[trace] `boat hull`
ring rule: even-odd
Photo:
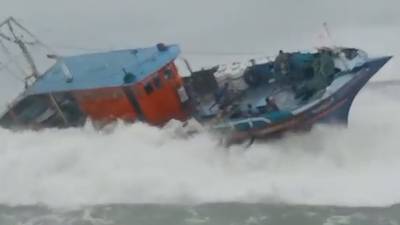
[[[328,98],[305,111],[297,115],[275,124],[268,126],[268,127],[246,131],[234,131],[229,137],[227,141],[228,145],[242,142],[249,139],[266,139],[278,137],[284,133],[290,131],[307,131],[311,129],[314,124],[319,123],[338,124],[347,125],[350,110],[353,102],[358,93],[366,84],[392,57],[383,57],[368,61],[365,65],[357,69],[357,75],[345,85]]]

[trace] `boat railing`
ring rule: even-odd
[[[242,119],[243,120],[229,121],[224,123],[213,127],[215,129],[224,129],[228,128],[233,129],[246,130],[254,128],[260,128],[268,125],[272,123],[272,121],[264,117],[248,117],[250,118]]]

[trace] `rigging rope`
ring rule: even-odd
[[[17,45],[21,49],[24,56],[31,69],[32,74],[28,74],[20,64],[16,57],[12,55],[8,47],[0,40],[0,49],[2,49],[6,57],[14,64],[21,74],[25,74],[23,81],[27,84],[28,80],[34,77],[35,79],[40,75],[36,65],[32,56],[30,50],[35,49],[39,46],[47,50],[48,54],[56,55],[54,50],[47,45],[40,41],[36,36],[23,26],[16,20],[12,16],[5,21],[0,24],[0,28],[5,26],[7,30],[3,29],[3,33],[0,32],[0,39],[7,41]],[[8,66],[6,67],[2,66],[5,68],[11,73],[20,79],[22,79],[16,73],[12,72]],[[8,34],[4,34],[5,31]],[[31,49],[28,48],[29,45]]]
[[[41,42],[39,38],[38,38],[32,33],[18,22],[15,18],[11,17],[10,20],[11,21],[18,27],[29,35],[34,39],[34,44],[38,44],[42,46],[48,50],[51,54],[56,54],[56,51],[49,46],[42,42]],[[30,43],[25,43],[28,44]]]
[[[21,81],[23,83],[26,81],[24,80],[26,79],[22,78],[14,72],[12,71],[11,70],[7,65],[7,63],[4,63],[0,62],[0,71],[4,69],[5,70],[9,73],[5,73],[9,75],[9,77],[11,77],[17,80],[17,81]]]
[[[0,45],[3,50],[8,57],[10,61],[14,63],[20,71],[21,72],[24,74],[26,74],[25,70],[23,68],[18,62],[8,49],[5,44],[1,41],[0,40]]]

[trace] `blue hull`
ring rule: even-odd
[[[238,143],[250,138],[266,139],[278,136],[287,131],[308,130],[316,123],[323,123],[347,125],[350,111],[353,102],[358,93],[375,74],[392,58],[390,57],[383,57],[381,58],[373,59],[354,71],[359,76],[356,76],[336,92],[330,97],[298,115],[265,128],[233,133],[231,137],[229,138],[228,143]]]
[[[338,91],[333,97],[335,100],[335,104],[341,104],[341,106],[331,112],[327,115],[321,118],[318,122],[327,123],[336,123],[343,124],[347,125],[350,111],[353,102],[358,93],[375,74],[392,58],[390,57],[385,57],[377,59],[368,62],[366,66],[362,68],[359,72],[362,75],[358,78],[356,78],[349,82],[349,84],[345,86],[342,90]]]

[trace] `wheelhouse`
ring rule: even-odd
[[[185,103],[188,99],[180,76],[174,62],[180,51],[178,46],[159,44],[154,47],[83,55],[68,57],[57,57],[57,62],[45,73],[30,86],[25,91],[9,108],[0,119],[0,125],[7,127],[29,127],[31,128],[81,126],[88,118],[100,125],[117,120],[132,122],[139,120],[154,125],[161,125],[172,119],[185,120],[188,115]]]

